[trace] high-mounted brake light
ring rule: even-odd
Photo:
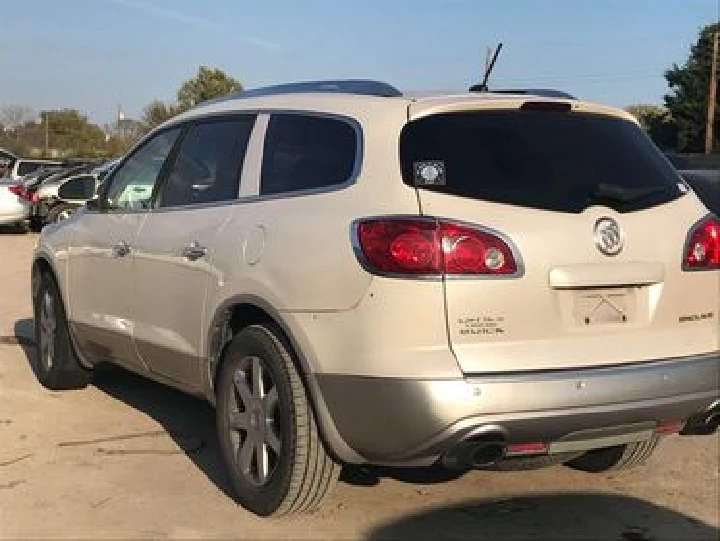
[[[482,275],[510,276],[518,274],[518,264],[509,245],[498,234],[477,228],[444,220],[409,218],[373,218],[358,221],[355,232],[361,260],[370,271],[382,274],[416,276],[441,276]]]
[[[683,265],[683,270],[713,270],[720,269],[720,222],[717,218],[709,217],[698,223],[691,231],[686,245],[684,250]]]
[[[520,110],[525,111],[538,111],[561,112],[570,112],[572,108],[570,103],[565,102],[545,101],[526,101],[520,106]]]

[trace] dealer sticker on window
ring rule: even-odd
[[[444,161],[433,160],[431,161],[418,161],[413,163],[414,179],[415,186],[438,186],[446,184],[446,173]]]

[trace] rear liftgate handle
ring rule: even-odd
[[[200,245],[196,240],[189,245],[184,248],[182,252],[183,257],[191,261],[194,261],[206,255],[207,253],[207,248]]]
[[[130,253],[130,246],[124,241],[120,241],[112,247],[112,251],[114,256],[119,258],[120,257],[124,257]]]

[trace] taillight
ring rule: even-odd
[[[442,274],[442,260],[439,248],[440,244],[437,222],[428,220],[402,219],[372,219],[362,221],[357,224],[357,236],[361,250],[370,269],[381,273],[427,275]]]
[[[35,190],[31,195],[30,193],[30,201],[33,203],[38,203],[39,201],[39,191]]]
[[[710,217],[699,222],[691,231],[685,248],[683,260],[683,270],[707,270],[720,269],[720,221],[714,217]]]
[[[15,195],[21,198],[25,198],[25,191],[23,186],[21,185],[14,185],[8,187],[8,190]]]
[[[448,221],[432,219],[404,218],[372,218],[359,221],[356,225],[356,235],[362,261],[370,271],[383,274],[416,276],[467,275],[517,275],[518,263],[508,243],[494,232]]]

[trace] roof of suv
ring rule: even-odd
[[[186,120],[201,115],[233,111],[279,109],[326,112],[339,114],[360,112],[369,113],[375,109],[401,109],[406,112],[409,118],[417,118],[429,114],[471,109],[488,109],[517,108],[527,101],[570,103],[572,110],[613,116],[636,122],[633,116],[620,109],[578,100],[564,92],[555,90],[502,90],[495,92],[427,92],[403,93],[386,83],[364,80],[344,80],[340,81],[321,81],[285,84],[243,91],[203,103],[176,118],[176,120]]]

